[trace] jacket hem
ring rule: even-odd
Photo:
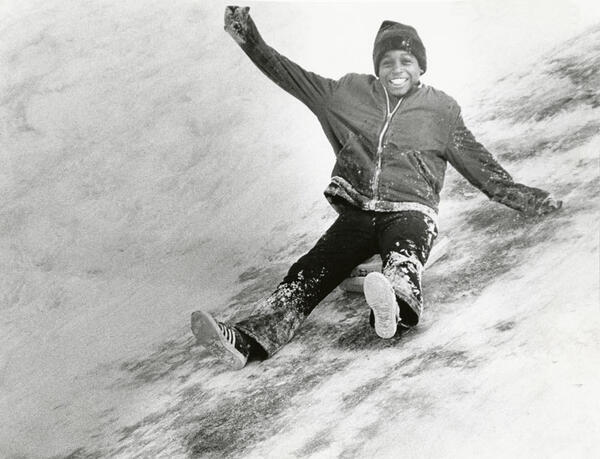
[[[438,223],[438,215],[436,210],[426,205],[416,202],[390,201],[371,199],[356,191],[350,183],[342,177],[334,176],[324,192],[325,196],[336,211],[339,211],[335,202],[336,198],[340,198],[350,204],[366,211],[385,212],[415,211],[423,214],[433,220],[437,229]]]

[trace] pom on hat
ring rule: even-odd
[[[415,56],[423,73],[426,71],[427,64],[425,48],[416,30],[411,26],[392,21],[383,21],[375,39],[373,54],[373,60],[375,69],[375,73],[378,77],[378,70],[379,64],[385,52],[392,50],[403,50],[408,52]]]

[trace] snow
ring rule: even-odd
[[[415,25],[423,37],[431,64],[424,81],[445,90],[462,102],[468,125],[520,182],[545,188],[566,202],[563,211],[551,217],[528,219],[486,199],[453,172],[448,175],[440,215],[440,232],[452,241],[446,256],[424,274],[426,313],[422,326],[401,339],[382,342],[369,330],[364,299],[335,291],[309,319],[292,342],[270,360],[232,374],[195,346],[189,330],[189,313],[202,307],[224,318],[242,316],[278,283],[290,264],[328,227],[335,215],[322,196],[334,157],[312,114],[261,75],[222,30],[222,2],[181,0],[165,2],[45,0],[7,1],[0,4],[0,95],[0,308],[0,457],[436,457],[595,457],[600,449],[599,328],[598,199],[600,13],[594,2],[503,2],[502,6],[484,2],[350,4],[253,2],[251,11],[265,39],[282,52],[321,74],[337,77],[348,71],[371,72],[370,47],[380,21],[390,17]]]

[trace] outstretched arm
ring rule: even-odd
[[[259,33],[257,28],[249,14],[249,7],[227,6],[225,10],[224,28],[233,38],[259,69],[280,87],[304,103],[318,116],[324,103],[325,98],[335,89],[336,81],[326,78],[305,70],[276,51],[265,43]]]
[[[523,212],[528,215],[540,215],[555,211],[562,207],[562,201],[557,201],[546,191],[514,182],[511,176],[475,138],[472,133],[468,130],[459,114],[447,152],[447,157],[449,161],[468,181],[479,189],[491,199],[512,208]]]

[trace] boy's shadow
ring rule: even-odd
[[[319,305],[298,331],[294,339],[305,347],[311,353],[317,356],[320,352],[343,351],[372,350],[384,349],[396,346],[403,340],[414,334],[415,330],[399,332],[391,339],[383,339],[377,336],[374,330],[369,323],[369,317],[370,311],[363,295],[335,291]]]

